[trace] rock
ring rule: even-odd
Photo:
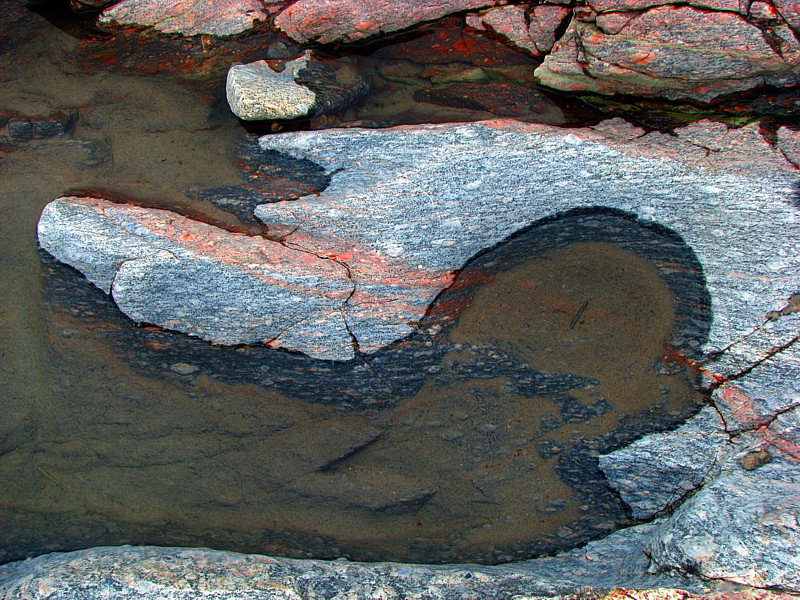
[[[275,25],[296,41],[303,44],[312,43],[350,42],[375,35],[404,29],[425,21],[434,20],[452,13],[505,3],[506,0],[430,0],[422,3],[411,0],[377,0],[354,5],[346,0],[297,0],[275,17]]]
[[[732,142],[708,156],[707,150],[675,136],[647,136],[627,142],[575,131],[569,134],[542,127],[499,122],[491,124],[428,126],[380,131],[336,130],[268,136],[259,140],[263,148],[281,151],[322,164],[331,175],[330,187],[317,196],[259,206],[257,216],[277,231],[295,232],[288,238],[317,253],[343,255],[358,286],[350,302],[350,325],[363,350],[371,352],[408,330],[401,323],[413,322],[454,269],[482,248],[495,244],[519,228],[551,214],[582,205],[598,205],[622,209],[677,230],[694,249],[703,264],[715,306],[718,310],[708,350],[722,349],[757,325],[778,299],[789,297],[796,282],[791,251],[760,285],[729,273],[764,273],[763,259],[787,244],[797,226],[790,203],[797,178],[783,158],[764,143],[762,150],[772,158],[746,163]],[[775,215],[758,221],[766,229],[755,244],[749,211],[756,207]],[[749,139],[754,127],[729,132]],[[719,253],[719,236],[725,236],[727,253]],[[398,296],[406,299],[402,307],[389,308]],[[792,327],[787,323],[777,328],[787,336]],[[763,200],[742,194],[746,187]],[[744,188],[731,187],[736,179]],[[374,329],[377,317],[383,325]]]
[[[342,321],[341,307],[353,288],[342,265],[262,238],[231,233],[163,210],[146,209],[94,199],[69,197],[56,200],[45,208],[39,222],[38,235],[41,246],[63,262],[81,270],[92,283],[111,295],[122,311],[136,322],[153,324],[194,335],[219,344],[266,343],[282,344],[277,338],[289,340],[288,344],[313,356],[346,359],[353,355],[350,338]],[[329,327],[337,331],[334,336],[339,338],[338,351],[318,353],[317,340],[330,337]],[[309,324],[302,332],[293,330],[298,321]]]
[[[800,470],[797,464],[800,439],[800,419],[795,409],[779,415],[769,427],[752,433],[751,439],[757,443],[760,439],[778,452],[774,460],[754,470],[747,471],[734,459],[725,465],[720,476],[704,487],[659,527],[648,545],[648,553],[656,564],[662,567],[690,570],[708,578],[723,578],[730,581],[762,587],[777,587],[795,592],[800,591],[800,557],[797,552],[797,540],[800,535]]]
[[[763,30],[735,12],[706,11],[687,6],[659,6],[640,12],[613,12],[598,14],[592,11],[584,11],[574,18],[564,35],[535,73],[542,84],[562,90],[665,97],[671,99],[686,98],[708,102],[719,96],[750,89],[761,85],[786,86],[800,83],[800,44],[788,26],[779,24],[770,27],[767,43]]]
[[[258,20],[265,20],[268,16],[263,4],[257,0],[210,0],[203,2],[193,2],[189,0],[123,0],[117,4],[104,10],[100,18],[100,23],[111,24],[151,26],[164,33],[178,33],[188,36],[203,34],[218,36],[228,36],[238,34],[251,28]]]
[[[180,375],[191,375],[197,372],[199,369],[197,366],[185,363],[175,363],[170,366],[170,370]]]
[[[70,9],[74,12],[78,14],[89,12],[95,12],[112,5],[120,0],[69,0]]]
[[[56,592],[61,600],[101,597],[111,591],[118,600],[154,600],[168,597],[209,596],[219,600],[241,599],[243,589],[252,598],[348,597],[363,600],[386,597],[473,597],[494,600],[511,597],[604,597],[616,588],[627,586],[641,588],[676,588],[684,592],[669,597],[684,598],[687,592],[700,593],[712,591],[714,583],[682,576],[644,574],[647,562],[641,551],[641,543],[653,526],[648,525],[612,534],[608,539],[557,557],[497,566],[473,565],[424,565],[393,563],[360,563],[345,561],[302,560],[195,548],[134,547],[130,546],[95,548],[66,553],[54,553],[27,560],[0,566],[0,590],[8,600],[42,600]],[[745,599],[749,598],[746,590],[737,590]]]
[[[623,500],[631,507],[634,519],[648,519],[678,503],[689,492],[698,488],[715,474],[714,468],[729,449],[727,433],[719,416],[713,409],[707,408],[676,431],[660,434],[652,434],[610,454],[600,456],[599,465],[609,482],[620,494]]]
[[[478,15],[468,15],[466,21],[468,25],[477,29],[487,29],[504,38],[514,45],[527,51],[536,56],[540,56],[549,52],[555,43],[555,33],[561,24],[571,11],[569,7],[553,5],[541,5],[532,7],[527,11],[521,6],[513,5],[495,8]]]
[[[523,6],[512,5],[492,9],[477,15],[466,15],[466,25],[481,30],[488,30],[504,38],[516,46],[537,55],[541,54],[527,29],[528,15],[526,10]]]
[[[139,322],[157,323],[223,344],[269,342],[317,357],[342,360],[353,356],[353,345],[370,354],[412,333],[432,301],[470,257],[538,221],[583,206],[605,206],[676,231],[692,247],[702,265],[715,310],[709,341],[695,348],[696,358],[706,357],[708,372],[724,378],[796,335],[797,314],[783,317],[743,345],[733,343],[747,336],[797,290],[798,257],[790,249],[799,229],[793,206],[798,178],[793,167],[764,142],[756,147],[757,126],[722,132],[709,124],[714,152],[702,146],[710,143],[701,125],[680,129],[675,137],[655,133],[628,140],[589,129],[564,130],[506,121],[471,124],[407,127],[388,130],[332,130],[267,136],[258,140],[262,151],[282,153],[321,165],[331,180],[320,194],[257,206],[255,213],[283,243],[239,236],[179,218],[180,227],[218,244],[206,247],[165,225],[171,213],[73,199],[60,201],[45,211],[40,228],[41,245],[107,291],[116,276],[113,293],[124,312]],[[775,391],[765,413],[785,406],[793,394],[799,362],[788,349],[736,384],[755,398],[759,389]],[[290,273],[296,296],[278,284],[274,301],[263,295],[248,310],[243,294],[271,289],[284,268]],[[216,310],[225,304],[221,282],[242,290],[229,314]],[[259,258],[262,251],[279,256],[273,265]],[[156,232],[144,239],[129,232],[144,228]],[[211,263],[183,259],[187,252],[210,259]],[[672,340],[675,347],[685,348],[689,338]],[[746,150],[759,153],[759,161],[747,160]],[[187,301],[192,288],[191,310],[175,305]],[[158,308],[152,299],[176,299]],[[278,334],[293,318],[298,325]]]
[[[595,11],[599,13],[617,11],[621,12],[630,11],[639,11],[655,7],[676,4],[675,0],[588,0],[587,4]],[[736,0],[693,0],[691,6],[704,9],[722,11],[737,12],[741,14],[746,14],[746,4]]]
[[[793,129],[783,126],[778,129],[777,136],[777,143],[778,147],[788,161],[800,169],[800,130]]]
[[[369,88],[368,83],[352,66],[331,61],[310,61],[311,54],[309,50],[301,58],[285,63],[283,71],[276,71],[264,60],[244,65],[232,65],[228,73],[226,88],[227,98],[232,111],[242,120],[292,119],[339,111],[367,92]]]
[[[7,129],[10,139],[16,142],[51,138],[63,136],[69,133],[72,129],[77,118],[76,115],[56,114],[40,118],[30,117],[14,117],[10,118],[7,125]]]

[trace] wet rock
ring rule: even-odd
[[[252,28],[256,21],[267,19],[268,14],[263,4],[257,0],[210,0],[203,2],[192,2],[188,0],[171,1],[167,0],[123,0],[117,4],[103,11],[99,22],[109,24],[152,26],[163,33],[178,33],[188,36],[207,34],[218,36],[228,36],[237,34]]]
[[[313,356],[319,335],[331,326],[337,330],[341,345],[336,357],[342,359],[352,358],[353,351],[341,314],[342,305],[353,288],[342,265],[262,238],[231,233],[166,211],[145,209],[88,198],[59,198],[46,207],[39,222],[38,235],[41,246],[60,260],[80,270],[93,283],[112,296],[122,311],[136,322],[153,324],[197,336],[218,344],[269,343],[298,348]],[[312,326],[301,331],[294,330],[297,322],[306,322]]]
[[[11,140],[17,142],[51,138],[63,136],[69,133],[72,129],[76,120],[76,115],[54,115],[41,118],[15,117],[10,118],[7,124],[7,128],[8,134]]]
[[[414,100],[444,106],[484,111],[501,117],[529,118],[533,115],[542,114],[552,107],[552,103],[541,93],[528,87],[505,83],[480,83],[462,82],[434,88],[423,88],[414,92]]]
[[[350,42],[378,34],[404,29],[425,21],[435,20],[451,13],[505,3],[505,0],[434,0],[422,3],[411,0],[396,0],[392,2],[381,0],[355,5],[344,0],[297,0],[275,17],[275,25],[293,39],[303,44],[310,43]]]
[[[514,45],[527,51],[535,56],[539,56],[550,52],[556,40],[556,31],[571,11],[569,7],[546,4],[532,7],[527,10],[523,7],[515,5],[495,8],[478,15],[468,15],[466,21],[468,25],[475,28],[488,30],[504,38]]]
[[[282,71],[275,70],[264,60],[244,65],[233,65],[228,72],[226,90],[228,101],[232,111],[243,120],[294,119],[339,111],[366,93],[369,87],[365,79],[350,65],[328,61],[310,61],[311,53],[307,51],[304,56],[286,63]]]
[[[536,72],[542,84],[563,90],[664,97],[672,99],[687,98],[708,102],[719,96],[764,85],[782,86],[800,84],[800,44],[791,29],[784,24],[770,25],[766,31],[735,12],[706,11],[687,6],[659,6],[640,12],[582,12],[574,18],[564,35]]]
[[[197,372],[199,369],[197,366],[186,363],[175,363],[170,366],[170,370],[180,375],[191,375]]]

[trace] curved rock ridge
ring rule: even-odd
[[[716,316],[707,345],[697,355],[729,349],[714,359],[725,377],[755,353],[751,346],[733,344],[763,323],[765,313],[778,310],[799,286],[800,258],[790,248],[800,232],[796,212],[798,176],[782,155],[768,146],[753,127],[732,130],[715,123],[693,124],[670,136],[655,133],[644,136],[614,121],[600,125],[610,133],[587,129],[570,131],[507,120],[471,124],[401,127],[388,130],[332,130],[261,137],[260,146],[316,162],[330,173],[330,185],[319,195],[257,206],[256,214],[283,243],[238,236],[160,211],[66,199],[45,210],[40,227],[41,246],[106,289],[119,269],[112,294],[131,317],[227,344],[267,341],[320,358],[351,359],[354,345],[369,354],[412,333],[430,304],[469,258],[541,219],[580,207],[612,207],[675,230],[693,248],[703,266]],[[314,282],[249,305],[236,301],[232,281],[247,276],[258,289],[286,279],[288,284]],[[762,333],[758,347],[780,346],[793,334],[785,318],[770,324]],[[203,237],[219,237],[215,252],[175,233],[185,227],[205,227]],[[253,259],[253,249],[238,255],[240,242],[279,253],[282,260],[274,265]],[[147,226],[159,231],[158,252],[153,252],[152,233],[143,239],[138,232]],[[162,269],[171,274],[154,282],[140,278]],[[214,270],[216,284],[199,285],[207,270]],[[225,312],[224,289],[239,308]],[[166,298],[181,298],[168,309],[159,307]],[[113,239],[111,246],[93,243],[93,237]],[[131,257],[141,261],[124,266]]]

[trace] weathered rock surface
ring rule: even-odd
[[[797,288],[797,257],[785,246],[798,233],[794,202],[797,177],[783,157],[759,139],[754,127],[714,133],[714,152],[708,153],[702,124],[680,130],[677,137],[654,133],[629,141],[617,140],[593,130],[578,130],[566,135],[560,129],[509,122],[492,122],[483,124],[411,127],[388,130],[334,130],[269,136],[259,140],[264,151],[277,151],[321,164],[331,177],[329,187],[318,195],[258,206],[256,213],[287,248],[328,261],[327,274],[339,273],[336,300],[342,309],[342,290],[352,290],[343,313],[314,296],[309,318],[301,324],[286,331],[273,343],[328,358],[351,358],[353,338],[363,352],[373,352],[413,332],[433,298],[453,280],[454,274],[470,257],[540,219],[581,206],[603,206],[622,210],[676,230],[695,251],[702,262],[715,309],[715,321],[705,351],[710,355],[727,348],[761,324],[766,313],[780,309]],[[769,324],[769,339],[773,346],[784,344],[795,334],[791,317]],[[110,279],[123,257],[111,253],[107,258],[81,262]],[[44,231],[61,244],[72,244],[69,218],[47,224]],[[187,330],[224,343],[246,343],[262,335],[213,335],[192,324]],[[180,320],[136,312],[136,319],[181,329]],[[51,252],[74,260],[70,254],[57,248]],[[751,355],[744,351],[734,359],[739,362]],[[752,162],[753,152],[761,152],[762,160]],[[719,252],[721,238],[725,240],[726,253]],[[753,225],[753,213],[761,215],[757,225]],[[86,249],[90,234],[78,246]],[[305,350],[309,335],[316,341]],[[104,211],[89,211],[93,219]],[[334,313],[322,319],[318,311]],[[778,256],[765,264],[764,257]],[[242,327],[230,324],[230,332]]]
[[[227,76],[226,91],[228,102],[233,112],[242,120],[292,119],[339,111],[367,92],[369,88],[367,81],[350,65],[328,61],[311,61],[311,52],[307,51],[303,56],[286,63],[282,71],[275,70],[264,60],[248,64],[231,66]]]
[[[555,33],[561,24],[571,11],[569,7],[554,5],[541,5],[532,7],[528,10],[521,6],[513,5],[495,8],[478,15],[468,15],[466,21],[467,25],[479,29],[486,29],[506,39],[513,44],[529,52],[535,56],[540,56],[549,52],[555,43]]]
[[[570,91],[590,91],[608,94],[616,93],[709,101],[718,96],[763,85],[785,86],[800,84],[800,44],[789,26],[779,20],[768,25],[756,24],[736,12],[703,10],[692,6],[665,5],[629,13],[630,2],[597,2],[597,10],[613,12],[578,11],[566,31],[536,73],[543,85]]]
[[[600,457],[599,464],[610,484],[620,492],[623,500],[631,507],[634,518],[647,519],[683,500],[687,493],[698,488],[712,476],[712,472],[722,454],[728,451],[728,436],[719,415],[712,408],[707,408],[676,431],[649,435],[615,452]]]
[[[275,25],[299,43],[315,43],[349,42],[383,33],[387,33],[410,27],[422,22],[437,19],[451,13],[501,4],[505,4],[506,0],[429,0],[423,3],[412,0],[377,0],[354,5],[346,0],[297,0],[275,17]]]
[[[643,588],[673,588],[698,593],[712,591],[714,586],[692,577],[645,574],[646,561],[640,546],[654,526],[645,525],[613,534],[604,540],[556,557],[495,567],[474,565],[419,565],[395,563],[356,563],[345,561],[297,560],[201,549],[142,547],[109,547],[45,555],[31,560],[0,566],[0,590],[8,600],[49,598],[55,593],[64,600],[101,596],[111,590],[116,598],[189,598],[201,595],[222,600],[240,599],[244,589],[248,598],[332,598],[344,596],[364,600],[383,597],[460,598],[469,597],[493,599],[531,596],[601,598],[614,588],[625,586]],[[748,590],[739,590],[746,599]]]
[[[707,578],[719,578],[755,586],[772,586],[800,592],[800,556],[797,551],[800,531],[800,411],[797,407],[777,415],[771,423],[739,437],[735,441],[737,453],[722,466],[720,474],[683,505],[667,520],[659,526],[648,546],[648,552],[656,564],[695,572]],[[759,450],[769,457],[767,462],[749,464],[741,460],[745,455]]]
[[[268,14],[263,3],[256,0],[210,0],[203,2],[192,2],[188,0],[125,0],[105,10],[100,17],[100,22],[133,25],[151,26],[164,33],[179,33],[188,36],[202,34],[221,36],[235,35],[251,28],[257,20],[266,20]]]
[[[307,354],[314,356],[318,328],[338,331],[344,358],[353,355],[345,349],[351,344],[340,308],[352,291],[352,284],[340,264],[261,238],[232,233],[162,210],[145,209],[88,198],[63,198],[50,203],[43,212],[38,229],[39,244],[60,260],[80,270],[99,288],[111,294],[122,311],[135,321],[177,330],[220,344],[268,343],[283,335],[304,347]],[[302,331],[291,331],[298,322],[307,324]],[[340,322],[332,327],[323,325],[329,320]]]

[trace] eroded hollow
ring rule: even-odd
[[[568,549],[633,522],[597,470],[597,457],[650,431],[673,427],[695,411],[700,400],[691,374],[669,359],[678,352],[689,356],[704,340],[708,327],[708,299],[697,259],[676,234],[617,211],[589,208],[548,219],[473,259],[431,308],[418,333],[378,353],[345,363],[332,363],[263,347],[219,348],[180,334],[135,326],[77,273],[44,257],[50,355],[46,364],[51,403],[34,415],[36,436],[19,435],[17,446],[0,458],[0,467],[16,485],[6,490],[0,521],[5,533],[1,555],[4,561],[51,550],[124,543],[201,546],[280,555],[422,562],[501,562]]]

